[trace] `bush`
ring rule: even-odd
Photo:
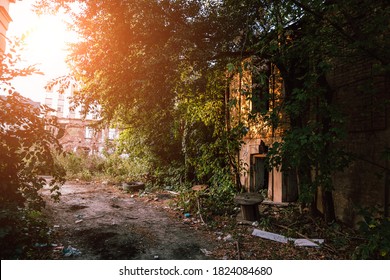
[[[102,157],[95,155],[88,155],[83,153],[79,153],[69,152],[70,153],[55,154],[56,162],[66,170],[66,178],[69,180],[76,179],[80,179],[84,181],[90,181],[95,177],[100,175],[104,170],[104,160]]]
[[[63,181],[64,170],[55,163],[51,153],[52,146],[61,149],[54,136],[45,128],[55,123],[49,123],[46,119],[39,117],[42,112],[39,108],[34,107],[29,101],[13,91],[9,95],[0,98],[0,147],[1,158],[0,165],[0,233],[1,258],[25,258],[35,242],[40,242],[45,238],[46,228],[40,212],[45,203],[38,192],[46,185],[46,180],[38,175],[46,174],[54,176],[50,186],[53,198],[59,198],[59,186]]]
[[[113,182],[135,181],[142,180],[147,172],[147,164],[144,159],[136,158],[132,158],[127,156],[119,155],[117,153],[102,155],[90,155],[83,153],[75,153],[72,152],[64,154],[56,154],[56,162],[66,170],[66,176],[68,180],[80,179],[84,181],[97,180],[109,180]]]
[[[222,170],[215,170],[214,176],[209,181],[209,186],[202,194],[202,212],[202,216],[205,221],[210,220],[216,215],[221,216],[231,215],[235,213],[234,210],[235,207],[234,198],[236,194],[236,187],[229,173],[225,170],[221,169]],[[192,213],[196,213],[199,211],[197,203],[197,193],[192,190],[190,186],[187,186],[180,190],[180,194],[178,200],[178,206],[186,212]]]
[[[0,233],[0,259],[28,258],[30,250],[36,242],[41,242],[47,238],[47,229],[41,213],[44,202],[39,192],[48,183],[40,174],[53,175],[48,187],[49,187],[53,198],[59,199],[59,187],[63,180],[64,171],[55,161],[51,152],[53,148],[60,153],[61,147],[50,129],[56,126],[55,120],[42,117],[47,115],[48,109],[43,107],[39,107],[30,100],[23,97],[15,91],[10,82],[16,77],[22,77],[38,72],[33,66],[21,69],[15,66],[20,62],[20,57],[17,52],[23,45],[20,39],[12,45],[8,54],[2,54],[0,58],[1,67],[0,72],[0,90],[4,94],[0,96]]]
[[[357,247],[354,253],[353,257],[356,259],[390,259],[390,217],[384,217],[383,213],[376,208],[364,208],[360,210],[363,220],[359,224],[359,230],[364,238],[364,242]]]

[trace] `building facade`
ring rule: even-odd
[[[335,102],[345,116],[346,122],[347,137],[344,143],[346,151],[351,155],[352,163],[344,170],[334,175],[333,179],[334,187],[334,199],[336,216],[350,224],[355,223],[358,218],[355,210],[361,207],[376,207],[379,211],[383,211],[386,217],[390,215],[390,164],[389,160],[390,138],[390,116],[389,112],[390,104],[390,80],[388,74],[378,71],[377,62],[363,57],[359,57],[352,61],[337,64],[327,78],[330,85],[335,92]]]
[[[101,155],[105,149],[109,148],[108,142],[109,143],[116,139],[119,135],[119,130],[115,128],[100,125],[100,117],[98,113],[84,115],[82,106],[75,106],[72,101],[72,97],[76,88],[72,86],[60,93],[56,88],[46,92],[44,104],[52,110],[48,117],[56,116],[59,128],[57,132],[58,138],[65,151],[74,152],[81,152],[92,155]]]
[[[359,218],[358,211],[359,207],[375,207],[389,217],[390,212],[390,168],[389,164],[390,150],[390,116],[388,112],[390,105],[390,81],[389,76],[378,70],[375,61],[361,57],[353,61],[336,64],[333,70],[326,78],[329,85],[334,93],[334,104],[343,114],[346,124],[346,138],[343,144],[345,150],[351,157],[351,162],[349,166],[333,175],[333,197],[335,214],[338,219],[349,224],[355,224]],[[255,103],[256,97],[266,99],[268,103],[263,103],[261,109],[271,111],[282,101],[284,96],[283,81],[277,69],[270,65],[265,68],[268,82],[266,88],[260,89],[268,94],[260,93],[253,79],[253,73],[249,70],[233,77],[230,87],[230,98],[236,98],[230,118],[232,127],[240,121],[248,128],[248,132],[243,139],[243,144],[239,154],[239,158],[245,168],[241,173],[241,183],[247,191],[256,192],[263,190],[267,191],[269,199],[275,202],[294,202],[298,197],[297,174],[282,172],[276,169],[267,170],[265,162],[268,148],[275,142],[281,140],[282,133],[289,126],[287,117],[280,116],[284,122],[275,130],[261,118],[255,118],[250,122],[248,116],[258,110]],[[320,212],[324,211],[321,193],[319,189],[317,200],[317,208]]]
[[[277,112],[280,122],[276,128],[261,115],[273,114],[283,101],[284,95],[283,81],[277,68],[272,64],[264,60],[256,59],[259,61],[247,61],[243,63],[243,69],[240,74],[237,74],[232,77],[229,88],[229,98],[228,102],[235,104],[231,109],[229,124],[232,128],[240,124],[248,130],[242,140],[242,145],[238,157],[243,169],[240,175],[240,183],[248,192],[260,192],[267,193],[269,199],[275,202],[289,202],[296,201],[298,194],[296,176],[290,172],[281,172],[279,168],[268,169],[266,163],[267,152],[274,142],[281,141],[282,133],[288,126],[288,121],[282,112]],[[244,65],[251,65],[247,70]]]
[[[9,7],[10,3],[14,3],[16,1],[14,0],[0,0],[0,53],[4,53],[6,45],[6,33],[8,29],[9,24],[12,20],[9,14]]]

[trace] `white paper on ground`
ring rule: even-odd
[[[282,235],[277,234],[260,230],[256,229],[254,229],[252,235],[267,239],[275,241],[282,243],[286,243],[290,240],[288,238]]]
[[[252,233],[252,235],[260,237],[266,239],[276,241],[282,243],[288,243],[288,241],[294,241],[294,245],[297,246],[318,247],[320,246],[317,244],[321,244],[324,243],[324,239],[314,239],[310,240],[304,239],[300,239],[288,238],[282,235],[256,229],[254,229]]]
[[[324,239],[313,239],[309,240],[305,239],[295,239],[294,241],[294,245],[297,246],[317,247],[319,247],[318,243],[319,244],[320,244],[324,243]]]

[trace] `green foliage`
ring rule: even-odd
[[[279,104],[260,102],[243,86],[239,93],[254,101],[257,112],[251,112],[249,121],[255,122],[259,116],[276,131],[288,122],[289,127],[270,151],[270,164],[295,171],[299,180],[301,201],[312,202],[318,186],[328,193],[332,191],[332,175],[350,163],[342,145],[346,133],[343,116],[335,105],[335,97],[327,78],[335,65],[361,58],[375,59],[378,63],[379,72],[389,68],[388,20],[390,12],[387,1],[321,1],[317,0],[299,1],[244,0],[204,1],[163,1],[133,0],[119,1],[108,0],[100,1],[84,0],[82,4],[82,13],[75,13],[72,24],[77,27],[81,40],[72,46],[71,58],[74,76],[83,83],[83,88],[76,95],[76,103],[83,103],[88,109],[101,104],[103,118],[113,120],[129,128],[128,138],[141,139],[144,146],[148,147],[147,153],[138,146],[133,150],[141,152],[136,156],[147,160],[159,183],[165,184],[161,176],[167,176],[177,183],[165,182],[170,185],[197,183],[215,183],[217,177],[225,187],[233,180],[239,185],[238,178],[242,168],[236,154],[241,144],[240,140],[245,134],[245,127],[239,118],[235,124],[231,111],[233,105],[240,106],[240,100],[227,95],[227,88],[233,74],[243,75],[249,63],[245,62],[255,57],[277,66],[284,83],[283,98]],[[54,11],[61,7],[71,10],[74,0],[39,0],[41,11]],[[269,77],[256,73],[255,80],[262,85]],[[110,173],[123,168],[113,165],[120,160],[114,159]],[[126,143],[127,152],[132,151],[132,141]],[[273,105],[272,112],[267,112],[267,104]],[[264,99],[272,99],[271,95],[263,94]]]
[[[390,259],[390,217],[384,217],[383,213],[376,208],[362,208],[359,214],[361,215],[363,220],[359,222],[359,230],[365,241],[357,247],[354,253],[353,257],[356,259]]]
[[[195,216],[199,214],[199,210],[202,216],[203,220],[207,223],[213,220],[215,216],[227,216],[231,215],[235,213],[235,208],[234,197],[237,192],[234,183],[226,184],[223,183],[219,184],[210,185],[205,191],[198,192],[182,187],[180,190],[180,194],[177,203],[178,207],[182,209],[184,213],[190,213]]]
[[[59,187],[63,180],[64,170],[56,164],[51,154],[52,148],[60,152],[61,148],[50,128],[56,126],[55,120],[44,118],[47,113],[47,108],[39,107],[30,100],[23,97],[13,89],[11,83],[13,78],[18,76],[22,77],[37,72],[33,66],[25,69],[19,69],[15,66],[20,60],[17,50],[22,46],[19,40],[11,49],[9,54],[2,55],[1,60],[0,86],[3,93],[0,97],[0,221],[0,245],[2,249],[0,254],[2,259],[25,258],[35,242],[39,242],[46,237],[46,228],[40,213],[44,203],[39,191],[47,185],[54,200],[59,198]],[[51,175],[53,179],[48,182],[40,175]]]
[[[69,180],[78,178],[84,180],[89,181],[92,177],[92,175],[97,174],[103,171],[103,161],[100,157],[96,156],[90,156],[83,153],[77,153],[69,152],[67,153],[55,154],[56,161],[66,172],[66,176]]]
[[[127,155],[120,155],[116,153],[108,154],[106,156],[98,155],[90,155],[83,153],[76,153],[70,152],[55,156],[56,160],[59,165],[66,170],[66,179],[71,180],[78,179],[83,181],[100,180],[108,180],[112,182],[119,182],[141,180],[145,178],[147,171],[138,161],[131,158]]]
[[[138,181],[150,180],[158,175],[156,169],[152,169],[152,165],[155,160],[152,156],[150,150],[139,135],[129,128],[122,131],[118,140],[111,142],[108,140],[101,155],[95,154],[91,155],[83,152],[69,152],[56,155],[56,161],[67,171],[67,179],[78,179],[87,181],[94,180],[110,180],[111,182]]]

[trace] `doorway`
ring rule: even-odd
[[[250,192],[259,192],[259,191],[264,189],[268,189],[269,175],[269,171],[266,167],[266,155],[264,154],[252,154],[251,156],[250,177]]]

